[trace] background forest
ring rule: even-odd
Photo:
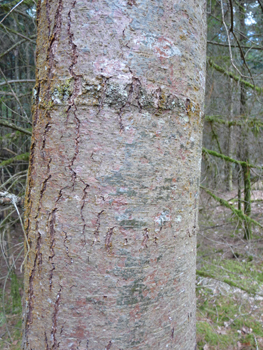
[[[263,349],[263,220],[262,216],[263,202],[263,79],[263,0],[210,0],[207,4],[207,69],[201,181],[197,267],[197,331],[198,349]],[[12,1],[1,0],[0,5],[0,224],[0,349],[20,349],[21,323],[22,270],[24,257],[23,206],[32,127],[31,112],[32,90],[34,86],[36,31],[36,0]]]

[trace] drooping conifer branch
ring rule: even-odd
[[[250,168],[253,168],[263,170],[263,167],[258,166],[248,163],[244,161],[239,161],[230,157],[212,150],[206,149],[204,146],[202,149],[203,153],[207,153],[211,155],[222,159],[226,161],[234,163],[242,166],[246,166]]]
[[[228,76],[237,82],[240,82],[247,87],[255,90],[259,93],[263,92],[263,88],[257,87],[259,86],[254,85],[238,76],[218,65],[210,58],[208,60],[209,65],[218,71],[218,72],[223,73],[223,74]]]
[[[14,157],[13,157],[1,162],[0,164],[0,168],[11,164],[15,162],[22,161],[28,161],[29,159],[29,153],[27,152],[28,153],[21,154]]]
[[[222,205],[229,209],[239,218],[243,221],[252,223],[259,227],[263,228],[263,227],[260,223],[255,220],[252,219],[248,216],[243,213],[242,210],[237,209],[232,205],[227,202],[229,201],[227,201],[222,198],[216,196],[216,195],[206,188],[202,186],[200,186],[201,188],[213,198]]]

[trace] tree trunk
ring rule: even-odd
[[[242,166],[243,170],[244,186],[244,214],[246,214],[249,218],[251,214],[251,191],[250,172],[250,168],[247,166]],[[251,226],[251,222],[249,221],[245,221],[244,223],[245,227],[245,231],[244,238],[245,239],[247,240],[251,238],[252,233]]]
[[[244,213],[249,216],[251,215],[251,196],[250,173],[250,167],[243,167],[243,172],[244,194]],[[241,127],[241,135],[240,150],[241,160],[249,163],[249,146],[248,131],[245,125],[244,127]],[[240,44],[246,43],[246,39],[244,37],[241,33],[246,33],[245,14],[244,6],[245,2],[242,0],[240,3],[239,14],[240,36]],[[247,99],[246,86],[241,83],[240,86],[240,113],[245,119],[248,113],[247,108]],[[251,223],[245,220],[244,224],[245,228],[244,239],[250,239],[252,235]],[[242,66],[241,72],[245,73],[246,72],[245,68],[245,64],[244,55],[241,55]]]
[[[231,159],[233,156],[234,140],[233,129],[233,125],[229,125],[228,130],[228,155]],[[231,78],[230,81],[230,97],[229,116],[229,121],[232,122],[233,120],[234,97],[234,83]],[[231,162],[227,162],[227,170],[228,174],[227,179],[227,190],[232,192],[233,188],[233,165]]]
[[[32,145],[28,182],[25,224],[30,250],[26,256],[25,281],[25,324],[23,350],[56,349],[175,349],[193,350],[195,346],[195,261],[204,87],[205,61],[205,2],[189,0],[185,3],[170,1],[144,0],[50,1],[38,1],[37,64]]]

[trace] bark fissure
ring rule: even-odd
[[[44,150],[46,142],[46,138],[47,134],[51,128],[50,122],[48,121],[45,127],[43,137],[42,146],[41,150],[42,148],[42,152]],[[50,116],[48,114],[47,112],[48,118],[50,118]]]
[[[40,83],[36,83],[36,85],[34,89],[33,99],[35,100],[35,106],[34,106],[35,108],[33,120],[33,126],[35,127],[37,124],[39,117],[39,104],[40,100],[39,102],[40,90]],[[34,95],[35,93],[35,97]]]
[[[40,251],[41,243],[41,235],[39,232],[36,244],[36,250],[34,262],[29,279],[29,284],[28,303],[28,313],[26,322],[27,324],[31,324],[33,320],[33,316],[34,302],[34,292],[33,283],[36,271],[37,265],[38,260]],[[25,335],[25,336],[27,340],[27,331]]]
[[[69,42],[71,49],[71,58],[72,62],[69,68],[69,72],[74,80],[73,92],[69,100],[70,107],[67,110],[67,121],[69,118],[69,114],[72,108],[74,120],[76,127],[75,148],[75,152],[72,158],[70,163],[69,168],[72,173],[72,177],[73,189],[74,191],[75,182],[77,175],[73,168],[74,163],[77,157],[79,152],[80,132],[80,121],[77,115],[77,107],[75,104],[75,99],[81,91],[81,77],[75,74],[74,69],[77,62],[78,57],[77,48],[73,41],[74,34],[71,31],[71,21],[72,23],[71,14],[72,10],[75,8],[76,2],[74,0],[72,7],[68,13],[68,26],[67,30],[68,32]]]
[[[47,336],[46,331],[44,332],[45,340],[46,350],[49,350],[49,348]]]
[[[49,279],[49,287],[51,291],[52,289],[52,284],[53,272],[55,269],[55,265],[52,261],[55,255],[55,249],[54,251],[55,243],[55,227],[54,229],[56,218],[55,216],[57,209],[56,207],[50,214],[49,217],[49,224],[50,242],[50,247],[49,247],[51,254],[49,257],[49,261],[52,267],[50,270]]]
[[[49,28],[49,45],[47,51],[48,73],[48,78],[47,95],[48,100],[50,99],[51,93],[51,88],[53,73],[53,69],[55,64],[53,48],[55,42],[59,40],[60,32],[61,32],[62,20],[62,8],[63,0],[59,0],[57,10],[55,15],[55,19],[54,23],[55,23],[52,35],[50,35],[50,28],[51,24],[50,17],[49,8],[49,4],[48,2],[47,11],[48,15],[47,19]]]
[[[114,229],[114,227],[111,228],[110,227],[106,234],[105,241],[105,246],[107,251],[109,252],[109,251],[112,246],[112,237]]]
[[[67,232],[63,231],[63,232],[65,236],[64,241],[63,243],[66,250],[66,254],[69,259],[71,263],[73,263],[73,259],[72,258],[69,254],[69,249],[67,245],[66,245],[68,238]]]
[[[86,224],[85,216],[84,218],[83,212],[85,205],[85,200],[87,196],[87,190],[89,187],[88,183],[87,185],[86,183],[85,186],[83,190],[82,204],[81,207],[80,213],[82,222],[83,222],[82,234],[83,236],[84,244],[86,244],[86,238],[85,234]]]
[[[104,211],[103,209],[102,211],[98,213],[96,223],[97,226],[95,231],[94,232],[95,239],[94,237],[93,245],[96,241],[100,241],[99,238],[100,221],[100,217]]]
[[[35,219],[37,219],[39,215],[41,208],[41,202],[47,187],[47,183],[51,178],[52,177],[50,173],[47,178],[42,182],[41,190],[40,191],[40,195],[38,208],[37,212],[35,216]]]
[[[30,228],[30,220],[29,216],[31,212],[32,208],[31,192],[32,190],[33,182],[33,178],[29,175],[31,175],[34,167],[34,160],[35,146],[35,142],[33,142],[31,146],[31,152],[29,161],[28,180],[26,200],[25,207],[26,207],[25,220],[25,230],[28,240],[28,236]]]
[[[59,347],[59,343],[56,338],[57,328],[57,318],[59,310],[60,301],[61,297],[62,288],[60,285],[60,288],[58,292],[54,306],[54,311],[52,319],[52,329],[51,334],[53,342],[51,349],[52,350],[58,349]]]

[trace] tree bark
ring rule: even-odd
[[[142,0],[52,1],[38,1],[37,63],[32,143],[26,204],[25,227],[30,248],[25,266],[24,350],[55,349],[119,349],[176,349],[193,350],[195,345],[195,264],[203,105],[205,81],[205,1]]]

